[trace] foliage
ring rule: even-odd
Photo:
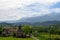
[[[26,34],[31,34],[36,37],[39,38],[40,40],[44,40],[45,38],[47,40],[51,39],[51,40],[59,40],[60,38],[59,38],[60,37],[60,25],[49,25],[49,26],[31,26],[31,25],[23,25],[23,26],[13,26],[13,25],[0,25],[0,36],[3,31],[4,28],[8,29],[8,28],[14,28],[14,29],[18,27],[20,27],[17,30],[19,29],[19,30],[22,29],[23,30],[23,33],[26,33]],[[10,36],[12,36],[15,37],[16,36],[16,33],[13,32],[13,35]],[[56,36],[56,35],[59,35],[59,36]],[[54,34],[55,36],[53,36]],[[2,39],[3,37],[2,38],[0,37]],[[54,37],[56,37],[54,38]],[[52,35],[52,36],[51,35]],[[15,38],[14,38],[15,39]],[[23,39],[24,40],[24,39]],[[28,40],[29,40],[29,39]]]
[[[0,37],[0,40],[35,40],[32,38],[21,38],[9,37]]]
[[[24,25],[22,28],[23,31],[28,34],[31,32],[32,27],[28,25]]]

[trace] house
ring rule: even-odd
[[[17,29],[17,27],[11,28],[12,27],[8,28],[9,27],[5,28],[4,27],[2,34],[2,36],[8,37],[6,36],[12,36],[22,38],[30,37],[30,35],[25,33],[24,33],[22,29],[18,27]]]
[[[17,29],[13,28],[4,28],[2,34],[4,36],[12,36],[15,31],[16,33]]]

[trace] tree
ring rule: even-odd
[[[30,32],[32,28],[32,27],[28,25],[24,25],[22,28],[22,29],[26,34],[30,34]]]
[[[1,26],[0,29],[0,35],[1,35],[3,30]]]

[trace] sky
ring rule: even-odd
[[[49,15],[51,13],[55,12],[56,13],[60,13],[59,9],[60,11],[60,0],[0,0],[0,21],[5,21],[14,20],[18,20],[22,18],[26,18],[40,16]]]

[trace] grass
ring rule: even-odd
[[[40,33],[38,37],[36,37],[40,40],[60,40],[60,35],[56,34],[52,34],[46,33]]]
[[[54,40],[60,40],[60,35],[56,34],[58,35],[53,34],[52,36],[51,34],[51,39]]]
[[[39,36],[37,38],[40,40],[60,40],[60,35],[56,34],[52,34],[44,33],[39,33]],[[22,38],[10,37],[0,37],[0,40],[35,40],[32,38]]]
[[[0,40],[35,40],[32,38],[21,38],[9,37],[0,37]]]
[[[50,39],[50,35],[46,33],[39,33],[39,36],[36,38],[39,38],[39,40],[48,40],[49,37]]]

